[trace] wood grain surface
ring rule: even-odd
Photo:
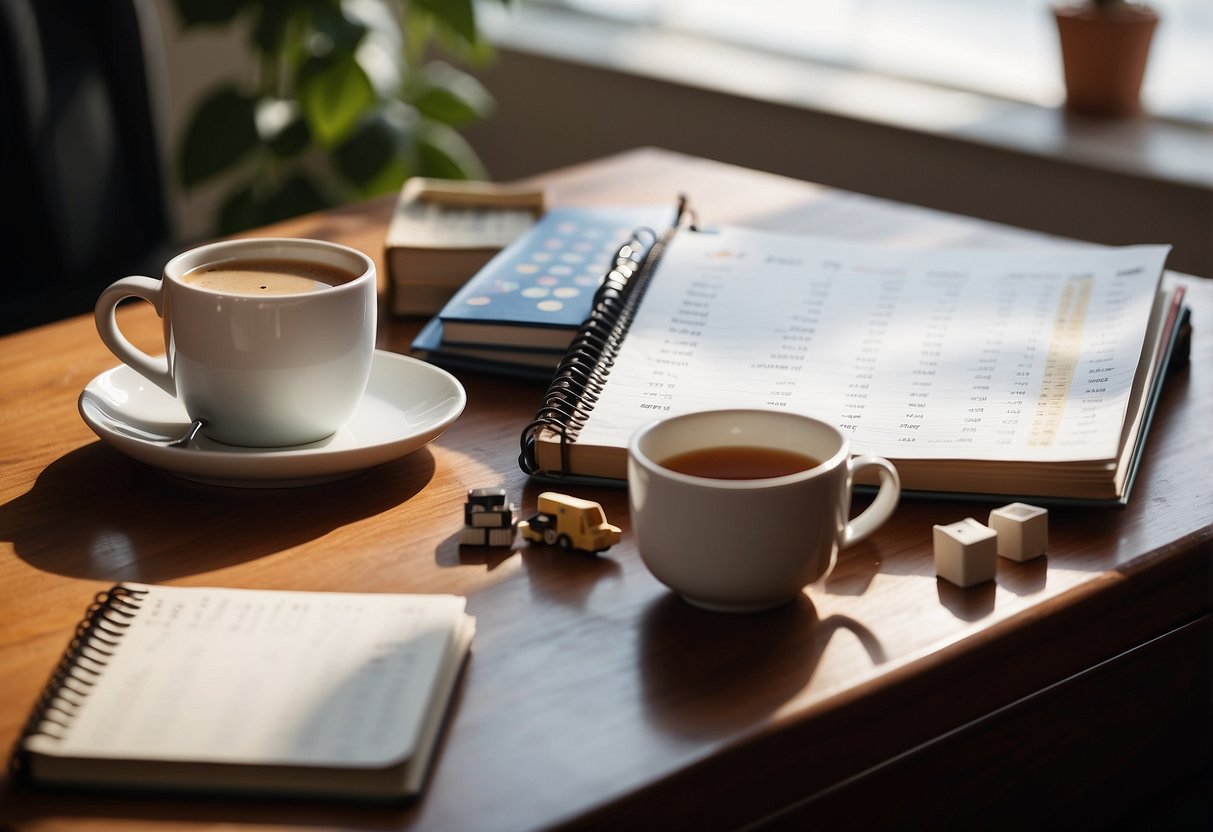
[[[297,489],[233,489],[192,484],[122,456],[92,434],[75,409],[83,385],[115,363],[86,315],[2,338],[0,346],[0,748],[12,748],[31,706],[92,596],[116,581],[320,590],[460,593],[467,596],[479,629],[424,797],[405,806],[36,792],[6,780],[0,787],[0,827],[24,830],[258,829],[319,828],[460,830],[803,827],[812,820],[846,828],[910,825],[966,826],[996,811],[1004,822],[1106,818],[1210,752],[1213,458],[1208,416],[1213,410],[1213,291],[1209,283],[1169,274],[1188,286],[1195,327],[1191,363],[1168,378],[1132,499],[1125,508],[1053,508],[1048,556],[1023,564],[1000,559],[996,582],[964,591],[934,578],[931,525],[985,515],[996,503],[905,500],[886,527],[847,553],[834,573],[787,607],[761,615],[728,616],[698,611],[669,594],[642,566],[631,539],[623,490],[577,487],[569,492],[600,501],[624,533],[622,542],[597,559],[521,543],[511,550],[460,549],[457,542],[467,489],[504,484],[525,517],[546,485],[528,482],[517,466],[518,436],[541,396],[543,385],[463,372],[469,406],[456,424],[423,451],[336,483]],[[658,150],[641,150],[540,176],[554,204],[664,202],[687,190],[704,220],[792,230],[824,188]],[[335,239],[381,259],[391,198],[291,220],[257,233]],[[159,344],[158,322],[147,304],[122,309],[122,328],[149,351]],[[405,353],[420,322],[382,319],[379,347]]]

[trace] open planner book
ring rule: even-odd
[[[420,793],[446,709],[472,638],[475,620],[464,613],[465,599],[456,596],[307,592],[157,586],[123,583],[100,595],[86,615],[39,700],[13,755],[13,771],[39,785],[395,800]]]
[[[667,232],[627,287],[601,300],[567,355],[522,439],[522,469],[541,477],[622,481],[626,476],[626,443],[637,428],[651,420],[702,409],[737,407],[775,408],[801,412],[838,425],[853,437],[852,452],[878,454],[895,462],[907,491],[1114,503],[1126,501],[1182,309],[1182,295],[1160,291],[1167,246],[1097,247],[1083,244],[973,248],[909,248],[734,228],[702,230],[682,225]]]

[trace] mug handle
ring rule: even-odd
[[[116,313],[117,304],[126,298],[135,297],[145,301],[153,306],[158,316],[163,317],[163,281],[141,276],[129,276],[116,281],[103,291],[95,306],[95,320],[100,337],[107,347],[121,360],[138,373],[172,396],[176,397],[176,387],[169,368],[167,356],[152,357],[135,347],[121,332],[117,322]]]
[[[895,467],[886,459],[872,455],[864,455],[848,460],[852,482],[856,472],[865,468],[873,467],[877,469],[880,481],[879,490],[873,502],[859,515],[846,524],[839,548],[845,548],[865,538],[888,519],[897,505],[900,493],[900,479]]]

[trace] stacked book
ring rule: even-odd
[[[634,206],[611,208],[564,207],[553,209],[496,255],[455,293],[412,343],[412,354],[451,368],[501,372],[524,377],[550,378],[604,287],[620,286],[629,280],[648,247],[674,218],[671,207]]]
[[[385,241],[385,260],[388,271],[389,305],[393,314],[403,316],[432,315],[439,311],[458,289],[504,247],[528,230],[545,209],[544,191],[480,182],[451,181],[413,177],[406,182],[394,210]]]

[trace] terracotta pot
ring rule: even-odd
[[[1140,91],[1158,15],[1152,10],[1141,5],[1119,5],[1105,11],[1084,4],[1075,6],[1060,6],[1053,9],[1058,28],[1066,89],[1066,108],[1074,112],[1104,116],[1126,116],[1141,112]]]

